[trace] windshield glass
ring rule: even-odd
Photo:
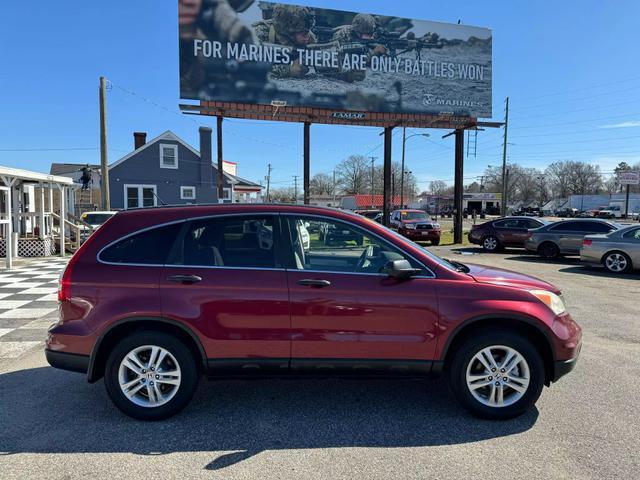
[[[113,215],[104,213],[101,214],[97,213],[90,213],[83,216],[82,219],[85,222],[91,225],[101,225],[109,219]]]
[[[427,216],[425,212],[401,212],[401,219],[404,220],[427,220]]]

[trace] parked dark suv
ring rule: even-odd
[[[143,419],[162,419],[176,413],[189,403],[202,373],[212,377],[247,375],[335,374],[428,376],[445,372],[458,401],[480,417],[509,418],[524,412],[535,403],[543,388],[573,369],[581,346],[581,330],[567,312],[557,287],[526,275],[440,259],[404,237],[367,219],[351,213],[317,207],[276,205],[218,205],[150,208],[118,213],[91,236],[70,260],[59,282],[60,319],[49,331],[45,352],[51,366],[85,373],[91,383],[103,377],[106,389],[116,406],[129,415]],[[328,245],[317,236],[328,225],[344,234]]]
[[[524,244],[528,237],[528,230],[539,228],[548,222],[528,217],[507,217],[497,219],[480,224],[472,226],[471,230],[468,235],[470,243],[481,245],[486,252],[495,252],[500,250],[505,247],[517,247],[524,248]]]

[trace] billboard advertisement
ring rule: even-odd
[[[388,16],[332,10],[249,0],[179,0],[180,96],[185,99],[318,108],[355,112],[387,112],[485,117],[491,117],[492,69],[492,37],[490,29]]]
[[[629,171],[627,172],[622,172],[618,173],[618,183],[621,185],[636,185],[640,184],[640,172]]]

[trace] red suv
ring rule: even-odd
[[[216,377],[244,375],[337,374],[426,376],[445,373],[458,400],[476,415],[493,418],[509,418],[524,412],[536,402],[544,385],[554,382],[574,367],[581,346],[581,329],[567,313],[558,288],[537,279],[516,273],[444,260],[392,231],[353,213],[318,207],[275,205],[217,205],[150,208],[120,212],[105,223],[72,257],[59,282],[60,321],[49,330],[45,356],[53,367],[85,373],[91,383],[103,377],[106,389],[116,406],[132,417],[151,420],[165,418],[183,409],[192,397],[201,374]],[[349,233],[327,246],[316,233],[327,228]]]
[[[439,245],[441,236],[441,228],[439,224],[428,217],[425,211],[419,210],[402,209],[392,212],[390,220],[390,227],[396,230],[405,237],[415,241],[430,241],[433,246]]]

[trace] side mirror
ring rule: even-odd
[[[407,279],[420,273],[422,271],[419,269],[413,268],[408,260],[401,259],[403,260],[396,260],[390,261],[386,264],[384,268],[384,272],[390,277],[400,279]]]

